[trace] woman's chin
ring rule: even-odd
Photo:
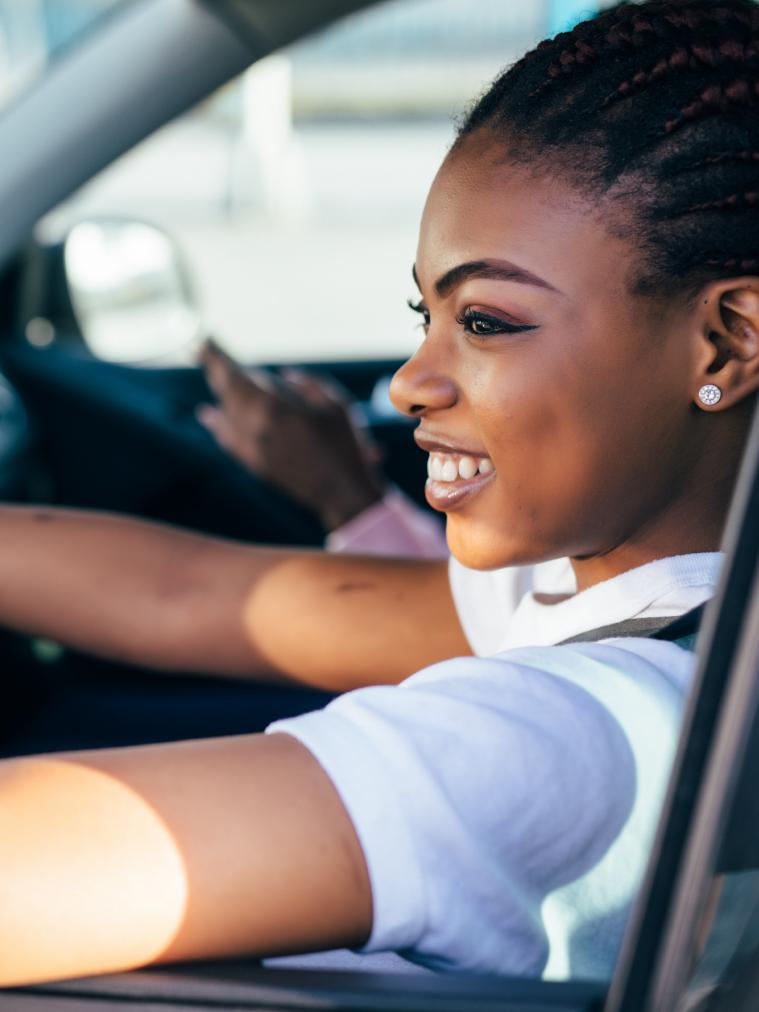
[[[512,544],[500,534],[472,519],[453,513],[447,515],[446,530],[447,543],[452,555],[463,565],[472,569],[486,571],[519,564],[523,561],[523,556],[518,550],[519,546]]]
[[[446,530],[447,543],[452,555],[463,565],[471,569],[488,571],[513,566],[534,565],[554,559],[564,557],[568,554],[559,544],[539,542],[528,536],[514,538],[515,523],[510,525],[510,535],[506,534],[503,529],[485,521],[465,516],[461,513],[451,513],[447,515]]]

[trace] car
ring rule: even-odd
[[[335,345],[294,343],[253,350],[233,334],[251,300],[211,294],[212,321],[206,319],[193,285],[209,284],[200,247],[213,261],[236,237],[236,222],[224,218],[202,227],[167,220],[152,224],[181,180],[172,167],[148,214],[132,191],[116,200],[100,172],[110,165],[130,174],[119,159],[174,119],[195,108],[178,149],[201,160],[213,147],[204,117],[212,107],[223,120],[240,101],[263,101],[260,81],[217,92],[287,45],[317,32],[317,51],[302,52],[305,114],[333,129],[336,117],[359,125],[367,110],[340,105],[379,73],[407,82],[374,102],[430,141],[417,110],[401,107],[421,79],[411,80],[388,58],[366,68],[379,43],[357,16],[386,13],[381,30],[415,55],[413,24],[430,52],[451,32],[478,31],[470,6],[448,0],[403,4],[345,0],[107,0],[98,4],[58,4],[60,52],[46,65],[38,52],[32,82],[13,65],[11,45],[0,131],[5,156],[0,174],[0,288],[0,491],[4,499],[116,510],[244,540],[318,546],[325,534],[315,517],[227,459],[195,421],[195,407],[209,396],[201,371],[187,359],[185,345],[212,328],[225,329],[236,353],[271,368],[293,359],[339,380],[361,406],[365,422],[384,451],[388,477],[418,499],[424,463],[404,419],[388,410],[384,389],[407,346],[370,346],[351,356],[353,327]],[[749,1012],[759,1001],[755,770],[759,761],[759,415],[752,432],[725,539],[728,563],[719,594],[707,610],[698,641],[698,669],[657,840],[613,980],[555,982],[501,978],[273,969],[244,961],[156,969],[2,992],[2,1012],[96,1012],[134,1007],[449,1010],[668,1012],[681,1008]],[[178,674],[171,681],[62,649],[56,644],[4,632],[6,669],[0,730],[3,755],[261,730],[272,718],[321,706],[329,696],[307,689],[262,689]],[[249,137],[255,156],[230,147],[222,175],[229,185],[216,202],[225,214],[238,204],[245,218],[256,207],[257,250],[285,248],[300,200],[271,180],[269,153]],[[329,249],[336,258],[330,274],[350,276],[348,238],[367,248],[366,225],[318,234],[313,249]],[[548,29],[536,3],[532,22],[500,10],[506,37]],[[267,314],[295,310],[262,272],[260,281]],[[264,99],[282,101],[283,65],[267,64]],[[324,173],[325,185],[351,193],[369,184],[359,154],[350,187]],[[231,183],[243,158],[263,196]],[[446,16],[432,20],[438,34],[418,30],[437,1]],[[323,29],[346,17],[350,32],[330,41]],[[476,87],[469,68],[460,66],[460,86],[468,94]],[[445,73],[424,101],[439,104]],[[282,129],[282,119],[254,124],[261,131]],[[406,239],[385,236],[387,250],[401,248]],[[376,323],[381,335],[392,325],[389,317]],[[484,58],[483,74],[496,68]]]

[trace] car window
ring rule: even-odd
[[[0,0],[0,110],[8,106],[18,94],[29,87],[45,72],[46,68],[68,48],[94,29],[102,18],[116,8],[125,6],[130,0],[21,0]]]
[[[405,357],[419,341],[419,329],[405,301],[414,294],[411,272],[424,197],[438,165],[452,139],[455,118],[498,72],[548,33],[563,27],[596,5],[586,2],[495,4],[487,0],[394,0],[372,7],[262,61],[183,118],[170,124],[109,168],[43,223],[47,235],[61,236],[71,224],[94,215],[123,216],[156,223],[173,238],[186,261],[199,304],[200,328],[189,336],[182,354],[189,359],[194,338],[209,332],[241,360],[274,362]],[[119,326],[112,313],[90,344],[104,358],[151,361],[133,326]],[[90,233],[93,268],[101,277],[103,245]]]
[[[744,748],[735,750],[741,759],[733,774],[733,791],[726,815],[719,823],[719,842],[706,885],[694,937],[691,973],[687,989],[687,1007],[690,1012],[738,1012],[756,1008],[759,997],[759,849],[756,842],[756,774],[759,757],[759,724],[755,710],[743,709],[741,715],[750,727]],[[744,736],[731,725],[730,734],[731,741],[741,742]],[[752,682],[756,682],[757,672],[754,667],[751,671]]]
[[[713,881],[711,902],[705,916],[705,932],[688,989],[689,1010],[702,1012],[731,1009],[728,999],[745,986],[746,971],[755,966],[759,949],[759,872],[748,870],[718,877]],[[756,986],[756,979],[751,979],[751,985]]]

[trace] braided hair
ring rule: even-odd
[[[632,288],[644,294],[673,287],[697,288],[705,281],[738,273],[759,274],[759,7],[750,0],[652,0],[622,4],[546,41],[501,75],[470,111],[459,130],[457,148],[474,130],[492,130],[504,145],[508,159],[551,169],[584,188],[609,210],[608,222],[637,243],[642,259]]]

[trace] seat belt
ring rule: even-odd
[[[677,617],[647,618],[634,618],[581,633],[562,641],[557,645],[566,645],[585,642],[595,642],[606,639],[632,637],[658,639],[674,643],[684,649],[693,650],[705,606],[703,604]]]

